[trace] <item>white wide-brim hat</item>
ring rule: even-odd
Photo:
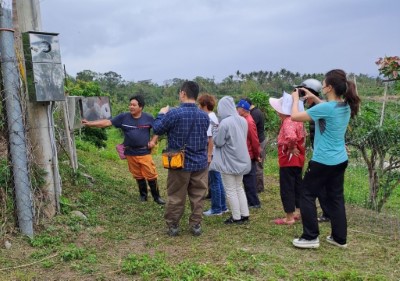
[[[291,115],[292,109],[293,99],[291,95],[286,92],[283,92],[283,96],[280,98],[269,98],[269,102],[272,107],[279,113],[286,115]],[[299,100],[298,106],[299,112],[304,111],[304,106],[303,101]]]

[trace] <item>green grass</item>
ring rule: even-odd
[[[323,238],[331,233],[329,224],[320,225],[321,248],[314,250],[296,250],[291,244],[292,239],[299,236],[303,230],[300,223],[290,226],[273,225],[273,219],[283,215],[279,194],[277,159],[273,152],[269,152],[265,166],[266,176],[266,191],[260,194],[262,209],[251,210],[251,223],[240,226],[228,226],[223,224],[224,217],[206,217],[203,221],[204,234],[193,238],[188,229],[189,204],[181,221],[182,235],[172,238],[165,235],[164,208],[151,201],[140,203],[136,185],[123,160],[119,160],[113,146],[122,140],[114,130],[109,130],[108,148],[99,150],[84,143],[77,143],[81,148],[78,153],[80,167],[78,176],[72,177],[66,161],[60,161],[63,185],[62,213],[51,220],[39,226],[33,239],[28,239],[17,234],[6,237],[13,244],[10,250],[0,248],[0,280],[398,280],[400,275],[400,255],[398,249],[399,238],[396,234],[396,225],[367,210],[352,205],[348,207],[349,235],[349,248],[344,250],[331,246]],[[166,171],[161,168],[161,159],[157,154],[154,159],[158,167],[161,196],[166,197]],[[357,176],[346,177],[346,192],[358,185]],[[82,211],[88,220],[72,216],[71,211]],[[211,204],[207,200],[205,209]],[[350,193],[346,196],[358,196]]]

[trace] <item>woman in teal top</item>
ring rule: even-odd
[[[346,74],[343,70],[335,69],[326,73],[323,83],[322,92],[326,97],[326,101],[321,100],[306,88],[301,88],[305,93],[304,99],[312,99],[317,105],[304,112],[299,112],[297,106],[299,98],[298,88],[292,93],[293,103],[291,119],[300,122],[315,121],[314,151],[303,179],[302,192],[300,207],[303,224],[303,233],[300,238],[293,240],[293,245],[300,248],[319,248],[319,232],[316,205],[316,201],[322,186],[326,186],[327,198],[327,208],[331,218],[331,234],[326,238],[327,242],[342,248],[347,247],[347,224],[344,197],[344,176],[348,162],[348,158],[345,145],[345,134],[350,119],[358,113],[360,102],[354,83],[346,79]]]

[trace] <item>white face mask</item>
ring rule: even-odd
[[[324,89],[328,87],[329,86],[322,86],[321,91],[321,93],[324,99],[325,98],[326,100],[326,96],[327,98],[325,91],[324,93]]]

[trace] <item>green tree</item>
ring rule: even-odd
[[[108,94],[103,92],[102,91],[98,82],[94,81],[87,82],[82,80],[77,80],[77,83],[69,83],[69,84],[66,90],[71,96],[81,96],[85,97],[102,96],[108,96]],[[107,138],[106,129],[102,128],[103,129],[85,127],[80,131],[82,132],[81,136],[83,140],[90,142],[100,148],[106,146],[106,142]]]
[[[275,140],[277,135],[279,131],[280,124],[280,120],[274,109],[270,106],[269,101],[270,96],[266,93],[262,92],[253,92],[248,95],[248,96],[254,105],[258,107],[265,115],[265,130],[267,134],[269,140]]]
[[[247,97],[245,96],[249,96],[252,93],[258,93],[259,91],[259,85],[256,80],[251,79],[249,80],[247,80],[241,83],[240,87],[242,96]]]
[[[93,81],[98,78],[99,74],[90,70],[84,70],[82,71],[77,73],[76,78],[76,80],[81,80],[86,82],[90,82]]]
[[[103,90],[104,91],[110,93],[114,93],[116,92],[118,87],[123,83],[123,80],[121,75],[117,73],[112,71],[108,71],[108,72],[98,75],[100,76],[95,80],[98,81]]]
[[[355,147],[361,155],[366,164],[368,169],[369,185],[369,195],[367,207],[380,211],[395,189],[399,187],[400,181],[400,140],[399,138],[400,132],[398,112],[394,106],[388,106],[386,113],[386,117],[382,125],[379,124],[380,116],[380,104],[371,102],[363,107],[361,115],[351,121],[347,136],[348,141],[348,145]]]
[[[206,92],[211,94],[215,94],[217,87],[214,81],[214,79],[205,78],[198,76],[193,80],[199,84],[200,90],[202,92]]]
[[[66,92],[67,92],[72,96],[82,96],[86,97],[95,96],[107,96],[107,94],[102,91],[98,82],[93,81],[87,82],[83,80],[78,80],[74,83],[69,83],[67,87],[66,88]]]

